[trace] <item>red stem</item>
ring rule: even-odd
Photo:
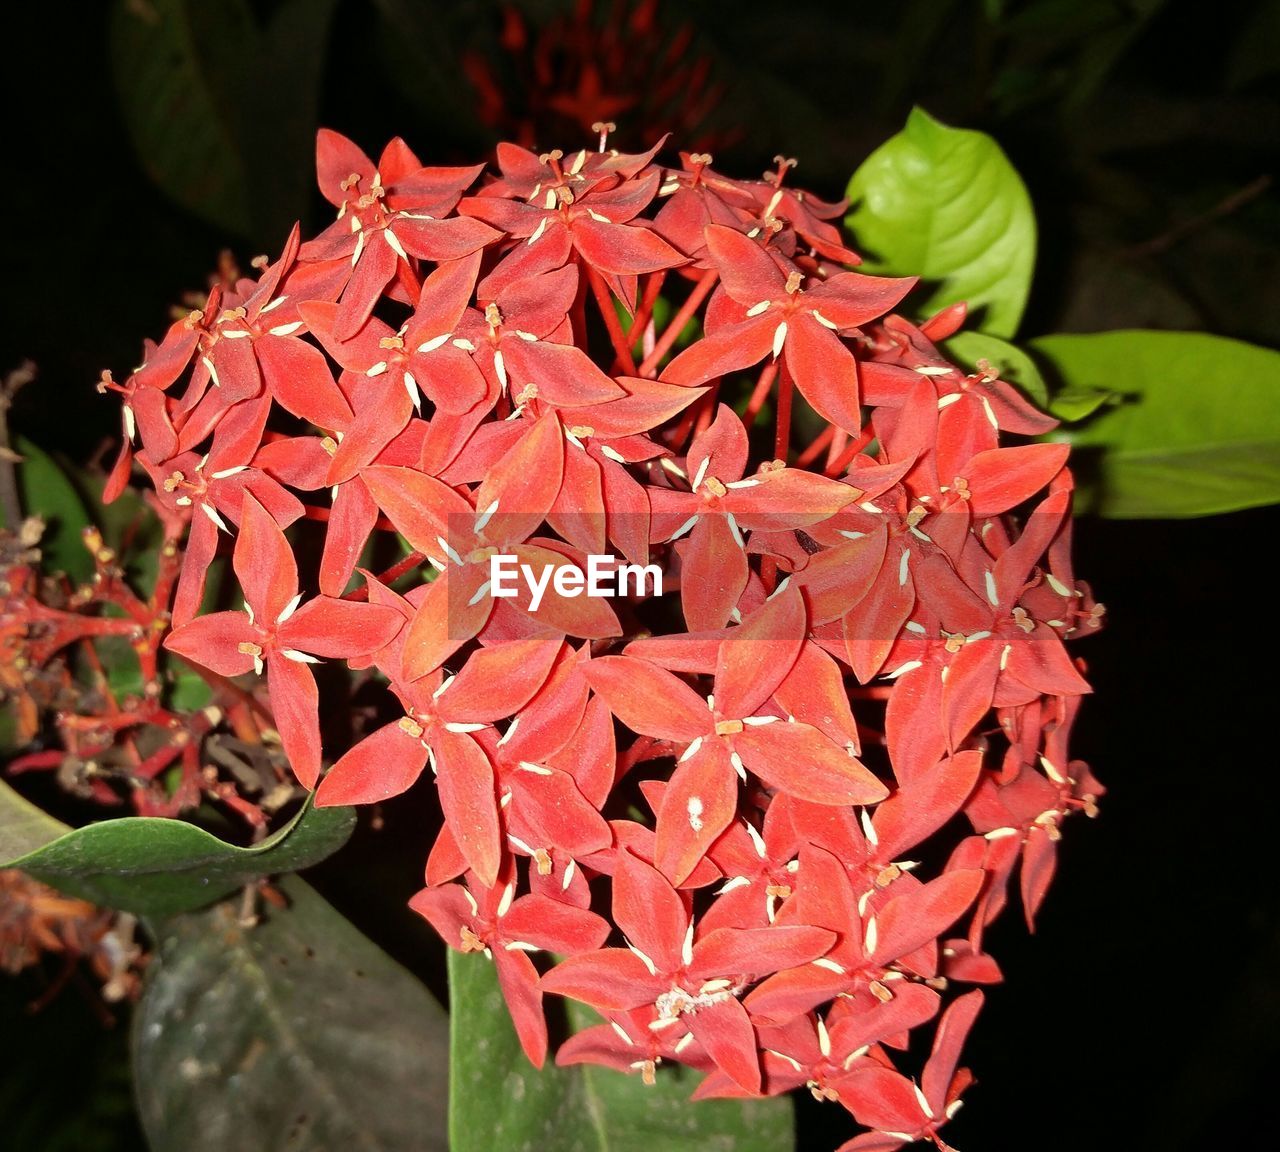
[[[327,507],[304,505],[304,518],[323,523],[327,523],[331,515],[331,509]],[[384,516],[379,516],[374,526],[378,530],[393,532],[398,531],[390,520]]]
[[[628,330],[628,340],[633,347],[638,340],[643,340],[644,332],[652,317],[652,313],[666,278],[666,271],[651,273],[646,279],[646,285],[640,305]]]
[[[636,366],[628,342],[628,337],[622,330],[621,324],[609,290],[599,273],[593,268],[587,268],[589,283],[597,305],[608,331],[614,350],[616,361],[628,375],[636,375]]]
[[[785,462],[789,456],[792,407],[794,385],[789,371],[783,362],[780,380],[775,428],[775,444],[774,449],[775,459]]]
[[[834,442],[837,430],[835,425],[828,425],[823,431],[797,458],[796,466],[802,468],[806,467],[816,459],[828,446]]]
[[[873,424],[868,421],[857,438],[850,442],[837,459],[829,463],[823,471],[827,476],[836,477],[846,469],[857,454],[875,438],[875,432]]]
[[[777,360],[773,360],[765,366],[749,399],[744,414],[744,422],[749,429],[753,425],[761,410],[768,396],[779,368]]]
[[[380,583],[390,584],[407,572],[417,567],[427,558],[424,553],[413,551],[381,573],[376,574],[376,578]],[[368,596],[368,586],[364,585],[343,596],[342,599],[353,601],[366,601]]]
[[[689,320],[696,312],[712,289],[718,277],[718,272],[714,269],[709,269],[696,284],[690,295],[667,325],[652,351],[639,366],[637,374],[641,376],[654,376],[657,368]]]

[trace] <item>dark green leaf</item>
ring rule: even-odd
[[[36,849],[8,858],[3,866],[16,867],[62,891],[103,905],[148,916],[164,916],[212,903],[259,877],[301,869],[328,857],[345,843],[354,826],[355,814],[351,808],[313,809],[309,802],[291,822],[258,845],[246,848],[227,844],[197,826],[178,820],[144,817],[130,817],[94,823],[68,832]]]
[[[39,849],[67,833],[69,828],[28,801],[0,778],[0,862],[24,856]]]
[[[225,230],[244,233],[250,221],[249,189],[236,131],[234,105],[250,79],[259,36],[248,0],[224,0],[214,5],[191,0],[117,0],[110,29],[111,58],[123,117],[143,166],[159,187],[181,205]]]
[[[280,885],[290,901],[288,909],[266,908],[259,926],[244,928],[231,902],[158,924],[158,945],[134,1022],[134,1072],[139,1111],[152,1152],[425,1152],[445,1152],[448,1040],[446,1015],[424,987],[297,877],[289,877]]]
[[[337,0],[284,0],[275,6],[261,31],[253,85],[235,105],[238,133],[252,194],[249,210],[255,238],[264,243],[282,245],[295,220],[303,216],[315,185],[315,148],[321,77],[326,61],[326,50]]]
[[[1030,200],[1022,181],[995,141],[981,132],[951,128],[916,107],[909,116],[905,129],[876,150],[858,169],[847,188],[854,207],[846,219],[866,260],[860,271],[922,277],[926,284],[915,300],[915,307],[924,314],[958,301],[968,301],[982,330],[1004,338],[1014,335],[1024,309],[1035,259],[1036,228]]]
[[[1129,330],[1086,335],[1060,335],[1037,339],[1030,344],[1067,389],[1113,392],[1120,401],[1102,409],[1082,426],[1058,430],[1052,437],[1070,441],[1079,451],[1077,470],[1084,483],[1083,507],[1114,518],[1181,517],[1215,514],[1280,501],[1280,352],[1201,333]]]
[[[946,341],[943,346],[947,354],[961,363],[976,369],[980,360],[988,361],[999,373],[1002,379],[1017,386],[1041,409],[1049,402],[1048,390],[1034,360],[1022,349],[997,337],[976,331],[961,331]]]
[[[698,1077],[682,1069],[660,1069],[657,1084],[645,1087],[640,1077],[592,1066],[534,1069],[523,1055],[491,963],[481,955],[449,952],[452,1052],[451,1057],[450,1146],[452,1152],[652,1152],[686,1152],[691,1149],[725,1152],[789,1152],[793,1145],[791,1100],[689,1102]],[[586,1011],[575,1023],[587,1024]]]
[[[14,442],[14,448],[24,458],[16,471],[25,515],[41,517],[46,523],[46,530],[40,544],[48,569],[65,572],[74,580],[86,580],[93,574],[93,562],[83,542],[82,532],[91,522],[80,494],[61,463],[20,435]]]

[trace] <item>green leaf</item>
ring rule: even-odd
[[[0,861],[9,860],[32,853],[70,831],[68,827],[29,802],[2,779],[0,779]]]
[[[243,928],[230,902],[157,925],[158,946],[133,1023],[134,1078],[140,1115],[151,1152],[320,1152],[446,1152],[445,1123],[448,1029],[444,1012],[421,983],[379,949],[299,878],[282,881],[289,908],[266,908],[259,926]]]
[[[1122,398],[1105,389],[1067,387],[1055,393],[1048,406],[1050,413],[1066,423],[1075,423],[1081,421],[1098,411],[1104,404],[1120,402]]]
[[[1280,501],[1280,352],[1201,333],[1130,330],[1086,335],[1059,335],[1036,339],[1030,345],[1067,389],[1113,392],[1121,401],[1102,409],[1082,426],[1055,431],[1052,438],[1071,442],[1080,452],[1072,458],[1084,482],[1084,508],[1115,518],[1206,516]]]
[[[16,867],[59,890],[99,904],[147,916],[164,916],[209,904],[266,875],[290,872],[315,864],[339,849],[349,837],[356,819],[352,808],[313,809],[309,800],[294,820],[259,844],[246,848],[227,844],[201,828],[180,820],[146,817],[131,817],[99,822],[70,831],[32,851],[21,852],[0,866]]]
[[[854,206],[846,220],[865,259],[861,272],[922,276],[924,290],[913,299],[920,313],[930,313],[958,301],[967,301],[983,331],[1001,337],[1013,336],[1023,313],[1035,260],[1036,226],[1030,200],[1021,178],[993,139],[981,132],[951,128],[916,107],[910,114],[905,129],[876,150],[856,171],[847,189]]]
[[[494,1149],[536,1149],[540,1152],[686,1152],[691,1149],[731,1152],[787,1152],[794,1147],[790,1099],[688,1101],[698,1077],[684,1068],[661,1068],[655,1085],[646,1087],[638,1076],[592,1066],[532,1068],[523,1054],[498,985],[493,964],[478,953],[467,955],[449,951],[451,1023],[450,1147],[453,1152],[490,1152]]]
[[[249,0],[226,0],[212,5],[193,0],[117,0],[110,28],[110,50],[117,91],[124,120],[143,167],[159,187],[179,204],[225,230],[242,233],[248,230],[250,215],[248,183],[236,134],[234,106],[253,75],[250,66],[259,39]]]
[[[980,360],[988,361],[999,373],[1000,378],[1015,385],[1039,407],[1044,408],[1049,402],[1048,389],[1033,358],[1020,348],[997,337],[978,331],[961,331],[944,342],[943,348],[948,355],[963,364],[976,369]]]
[[[83,531],[91,522],[82,498],[64,466],[53,457],[22,436],[17,436],[14,442],[15,449],[23,459],[17,470],[18,482],[24,511],[27,516],[38,516],[46,522],[46,530],[40,545],[48,568],[64,572],[76,581],[88,580],[94,569],[93,562],[83,542]]]

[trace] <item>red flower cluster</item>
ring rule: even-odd
[[[871,1131],[846,1147],[884,1149],[937,1134],[969,1080],[957,1059],[982,997],[974,991],[942,1007],[946,982],[999,980],[982,940],[1018,867],[1028,921],[1049,884],[1060,822],[1101,790],[1066,746],[1084,683],[1062,640],[1100,620],[1070,564],[1070,478],[1062,445],[1001,446],[1001,433],[1033,437],[1053,424],[992,371],[966,374],[935,348],[965,317],[956,307],[918,327],[892,312],[914,282],[861,275],[833,220],[842,210],[785,183],[789,161],[760,181],[729,180],[693,154],[672,170],[647,155],[498,148],[498,173],[426,167],[397,139],[375,165],[346,138],[320,133],[319,182],[338,219],[313,241],[293,235],[279,258],[175,325],[121,388],[138,456],[172,513],[191,520],[167,648],[227,678],[264,672],[277,728],[296,775],[322,805],[379,802],[407,790],[430,764],[444,817],[415,906],[454,947],[492,956],[528,1057],[540,1065],[547,1049],[542,993],[569,995],[598,1009],[609,1022],[574,1036],[556,1057],[642,1071],[673,1058],[708,1071],[699,1096],[774,1094],[802,1084],[845,1105]],[[509,554],[533,571],[580,572],[610,545],[636,565],[656,562],[680,597],[495,597],[491,558]],[[324,768],[315,661],[342,660],[385,693],[391,716]],[[223,533],[232,533],[243,608],[200,615],[203,577]],[[359,559],[376,527],[394,528],[412,551],[379,579]],[[286,530],[303,519],[325,524],[315,583],[301,578]],[[918,1083],[898,1071],[891,1052],[936,1018],[934,1048]],[[772,454],[754,469],[751,429],[774,397]],[[815,436],[793,459],[792,410],[803,404]],[[117,491],[129,473],[128,445],[109,485]]]

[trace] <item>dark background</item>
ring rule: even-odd
[[[1075,748],[1108,787],[1099,820],[1068,823],[1058,878],[1033,938],[1011,917],[991,941],[1008,981],[992,991],[967,1056],[980,1081],[947,1137],[962,1149],[1272,1148],[1274,1086],[1280,1078],[1280,903],[1273,884],[1276,755],[1266,725],[1275,715],[1274,563],[1262,554],[1280,526],[1275,509],[1186,522],[1078,522],[1078,570],[1109,608],[1106,632],[1081,648],[1097,693],[1084,709]],[[781,150],[801,158],[795,181],[836,199],[858,161],[899,127],[913,101],[947,121],[994,132],[1028,183],[1040,222],[1040,268],[1021,336],[1136,326],[1199,329],[1280,346],[1280,203],[1265,179],[1278,171],[1280,5],[1250,0],[1096,0],[1008,3],[947,0],[878,6],[745,0],[661,6],[666,37],[686,22],[696,32],[685,59],[704,57],[724,88],[714,113],[682,128],[688,146],[713,140],[718,169],[754,176]],[[112,4],[69,11],[36,5],[8,14],[5,57],[0,372],[31,357],[41,377],[21,395],[11,422],[38,443],[84,462],[117,430],[118,406],[91,388],[103,367],[126,376],[145,334],[159,336],[179,295],[202,286],[222,247],[244,259],[279,246],[294,213],[322,219],[308,171],[312,122],[282,119],[272,85],[295,82],[303,40],[288,34],[293,3],[254,3],[254,18],[276,38],[236,65],[233,51],[215,103],[231,126],[250,204],[235,221],[201,219],[155,186],[156,157],[137,150],[119,95],[143,69],[110,33]],[[447,5],[341,0],[317,54],[317,116],[373,151],[399,133],[429,162],[475,162],[498,136],[482,119],[459,63],[465,50],[481,55],[496,82],[517,93],[532,53],[501,54],[499,7],[474,1]],[[22,979],[0,984],[0,1145],[33,1152],[141,1147],[128,1107],[123,1023],[109,1030],[71,988],[34,1020],[23,1012],[36,986]],[[645,44],[617,58],[611,77],[638,98],[618,142],[637,146],[668,128],[673,109],[645,109],[642,96],[669,68]],[[510,99],[508,130],[531,118],[540,144],[576,147],[587,140],[546,108]],[[848,1134],[833,1111],[801,1103],[802,1150],[831,1148]],[[417,886],[411,863],[387,890],[393,905]],[[521,4],[535,27],[566,4]],[[201,117],[175,106],[162,113],[199,135]],[[342,878],[330,876],[330,895],[343,904]]]

